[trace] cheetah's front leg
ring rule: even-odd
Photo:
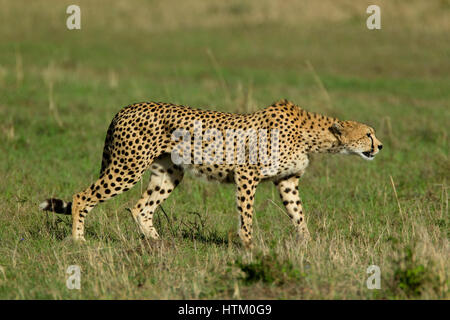
[[[239,235],[245,247],[250,249],[253,247],[252,242],[252,229],[253,207],[255,191],[258,184],[260,180],[256,177],[256,173],[247,170],[243,171],[239,171],[235,173],[236,191],[237,207],[239,211],[240,215],[240,226]]]
[[[307,227],[300,198],[299,196],[298,189],[299,180],[300,176],[293,176],[276,182],[277,187],[281,197],[284,205],[287,211],[289,216],[295,227],[301,240],[309,241],[310,237],[310,234]]]

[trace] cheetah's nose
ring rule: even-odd
[[[379,145],[378,148],[380,151],[382,149],[383,145]]]

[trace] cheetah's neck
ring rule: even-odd
[[[298,123],[300,130],[301,142],[304,146],[304,150],[308,153],[337,153],[341,152],[343,147],[339,141],[330,130],[331,125],[335,122],[340,120],[322,115],[300,109],[300,115]]]

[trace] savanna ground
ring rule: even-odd
[[[449,1],[376,1],[382,12],[382,30],[370,32],[365,25],[367,1],[114,1],[76,1],[82,11],[82,30],[66,30],[66,7],[75,1],[5,1],[0,1],[0,299],[204,299],[213,298],[260,299],[449,299],[449,262],[448,178],[450,170],[448,138],[450,85]],[[71,217],[42,213],[36,206],[51,195],[68,200],[95,180],[99,171],[105,132],[113,116],[122,107],[138,101],[164,101],[224,111],[249,112],[262,108],[281,98],[287,98],[312,111],[367,123],[375,128],[384,148],[373,162],[347,156],[315,156],[299,186],[313,240],[306,246],[300,246],[273,184],[260,184],[256,198],[255,251],[245,252],[236,236],[238,222],[233,187],[199,180],[188,175],[155,216],[163,240],[159,246],[142,240],[127,208],[133,207],[146,183],[148,175],[135,188],[95,208],[87,218],[87,244],[77,245],[70,240]],[[81,290],[66,289],[66,270],[70,264],[82,267]],[[371,264],[381,267],[381,290],[370,290],[366,288],[367,269]]]

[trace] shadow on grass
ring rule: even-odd
[[[183,239],[189,239],[198,241],[207,244],[214,244],[220,246],[227,246],[231,245],[240,246],[241,242],[231,236],[231,234],[224,235],[219,233],[209,221],[198,212],[189,212],[187,218],[180,221],[179,231]]]
[[[156,220],[157,229],[161,230],[165,229],[168,234],[167,236],[173,240],[178,239],[187,239],[207,244],[213,244],[226,247],[230,246],[241,247],[242,245],[238,237],[234,237],[230,234],[222,234],[213,228],[215,227],[209,223],[206,218],[197,212],[188,212],[187,217],[174,223],[175,219],[165,215],[168,225],[164,227],[160,221]],[[43,220],[43,227],[37,227],[34,229],[30,230],[30,234],[35,236],[42,235],[43,230],[53,239],[61,241],[71,236],[71,217],[61,216],[46,213]],[[95,226],[85,227],[85,236],[87,240],[109,243],[119,243],[123,241],[120,237],[112,233],[99,232],[99,227]],[[141,234],[141,240],[146,239]]]
[[[239,240],[234,238],[229,234],[221,234],[216,230],[214,225],[209,221],[207,217],[198,212],[189,212],[180,219],[175,218],[177,217],[167,215],[163,209],[163,216],[167,223],[163,225],[161,220],[164,218],[159,217],[155,220],[155,224],[158,230],[162,230],[164,229],[170,234],[173,239],[189,239],[192,241],[197,241],[206,244],[214,244],[220,246],[230,246],[228,245],[240,246],[241,244]]]
[[[71,232],[71,224],[65,219],[59,216],[49,213],[45,212],[43,215],[43,219],[42,224],[34,224],[29,230],[29,234],[33,237],[42,237],[43,232],[47,233],[52,238],[56,240],[60,240],[61,241],[70,236]]]
[[[216,230],[212,230],[207,232],[200,232],[193,230],[183,230],[182,234],[182,238],[200,242],[207,244],[214,244],[220,246],[229,246],[230,244],[235,246],[239,246],[241,245],[240,241],[232,239],[223,235],[219,234]]]
[[[41,226],[39,225],[34,225],[29,231],[30,235],[35,237],[42,236],[43,231],[47,233],[50,238],[60,241],[62,241],[72,236],[72,222],[70,216],[61,216],[50,213],[44,213],[44,218]],[[118,243],[122,241],[119,237],[113,234],[109,233],[99,232],[97,227],[93,226],[85,228],[85,237],[90,240],[102,242],[114,243]]]

